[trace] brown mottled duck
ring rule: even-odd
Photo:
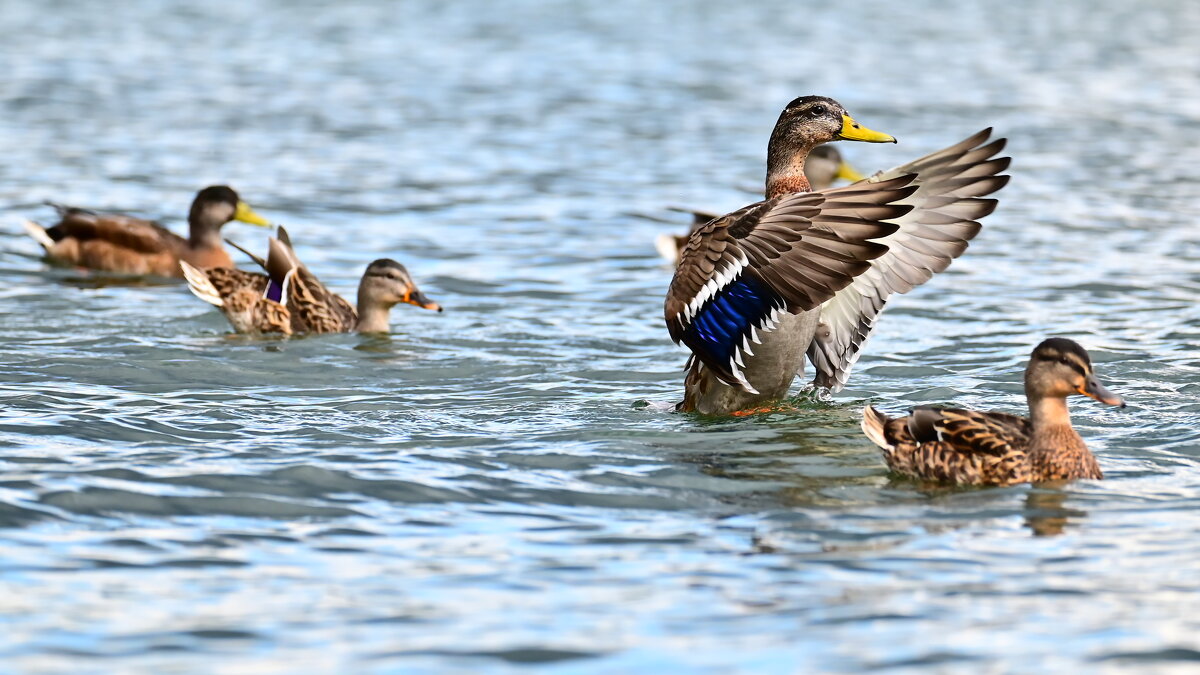
[[[79,208],[55,205],[61,220],[55,225],[47,229],[30,221],[23,223],[27,233],[44,248],[46,258],[52,262],[124,274],[182,277],[179,261],[185,261],[195,267],[233,267],[233,262],[222,244],[221,227],[234,220],[269,228],[270,223],[242,201],[234,190],[226,186],[211,186],[198,191],[188,215],[189,233],[187,239],[169,231],[156,222],[118,214],[102,214]]]
[[[356,308],[324,286],[297,258],[286,231],[280,226],[275,237],[270,238],[268,259],[264,260],[247,252],[267,273],[248,272],[231,267],[200,269],[184,261],[179,263],[191,291],[199,298],[220,308],[238,333],[279,333],[287,335],[305,333],[372,332],[388,332],[390,311],[394,305],[404,303],[440,312],[442,307],[428,298],[419,290],[403,265],[391,259],[379,259],[367,266],[359,285]]]
[[[1076,342],[1062,338],[1048,338],[1034,349],[1025,372],[1025,390],[1031,416],[1027,418],[1005,413],[923,407],[914,408],[909,416],[891,419],[871,406],[864,408],[862,430],[882,451],[890,470],[923,480],[975,485],[1001,485],[1104,477],[1095,458],[1071,424],[1066,399],[1077,394],[1092,398],[1104,404],[1125,407],[1123,400],[1104,387],[1095,376],[1088,353]]]
[[[994,211],[996,200],[982,198],[1006,185],[1009,158],[993,158],[1005,146],[1003,138],[989,142],[990,128],[955,145],[848,186],[812,191],[804,170],[807,155],[818,145],[839,140],[894,142],[894,137],[861,127],[834,99],[807,95],[789,102],[772,132],[767,151],[766,199],[715,219],[692,233],[676,268],[665,302],[665,319],[671,338],[691,349],[680,410],[722,415],[769,405],[783,398],[808,359],[816,370],[813,386],[840,391],[889,296],[911,290],[947,267],[982,228],[976,220]]]

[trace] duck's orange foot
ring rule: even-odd
[[[736,411],[730,414],[739,417],[778,412],[794,412],[798,410],[795,406],[784,403],[774,404],[774,405],[750,408]]]

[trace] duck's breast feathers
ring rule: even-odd
[[[906,419],[906,430],[916,443],[942,442],[959,452],[1000,456],[1010,452],[1023,449],[1028,444],[1032,429],[1030,421],[1024,417],[998,412],[985,412],[957,409],[946,409],[931,407],[917,407]]]
[[[885,220],[902,216],[910,207],[895,203],[912,193],[909,176],[889,181],[824,193],[790,194],[754,204],[714,220],[693,233],[683,251],[665,302],[665,317],[672,339],[685,344],[726,382],[750,389],[739,372],[745,356],[752,355],[751,343],[758,342],[757,333],[773,329],[780,311],[799,312],[816,308],[869,267],[869,261],[886,253],[886,247],[869,240],[885,237],[896,229]]]

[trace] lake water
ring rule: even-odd
[[[869,669],[1007,672],[1200,669],[1200,178],[1200,4],[1183,2],[825,3],[753,2],[168,2],[133,0],[119,4],[3,2],[0,17],[0,620],[0,671],[49,673],[502,672],[801,672]],[[661,302],[671,271],[654,253],[653,236],[683,227],[668,205],[732,209],[753,200],[762,180],[766,138],[784,102],[809,92],[837,97],[866,126],[897,135],[900,145],[841,144],[863,173],[902,163],[992,125],[1009,140],[1013,179],[969,251],[933,283],[893,300],[844,393],[794,412],[718,421],[656,411],[681,397],[684,351],[667,340]],[[44,199],[155,216],[177,230],[197,188],[222,181],[291,232],[301,256],[326,283],[350,296],[367,261],[388,255],[404,262],[445,314],[397,307],[391,337],[330,336],[289,340],[230,337],[224,317],[177,285],[129,285],[41,263],[19,220],[52,218]],[[1100,377],[1131,404],[1125,411],[1076,401],[1075,420],[1108,477],[1050,488],[932,489],[889,475],[857,424],[868,401],[895,413],[926,401],[1022,411],[1021,372],[1030,348],[1046,335],[1072,336],[1090,349]],[[231,224],[228,236],[265,251],[265,231]]]

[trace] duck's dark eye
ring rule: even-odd
[[[810,108],[810,114],[814,117],[820,117],[825,115],[828,111],[826,107],[822,105],[817,105]]]

